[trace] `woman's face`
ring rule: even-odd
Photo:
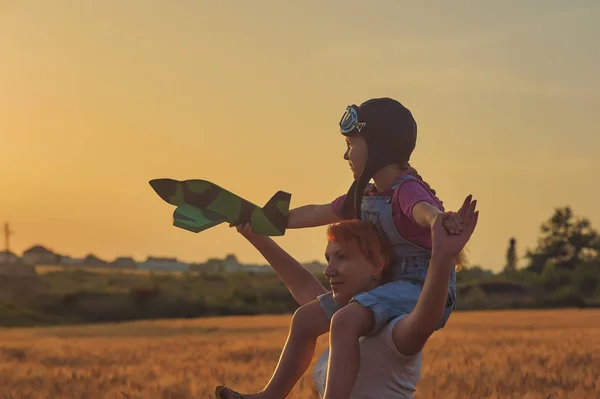
[[[328,279],[333,293],[333,298],[337,303],[346,304],[357,294],[371,290],[380,284],[381,280],[381,273],[383,269],[383,263],[376,265],[369,261],[358,248],[350,245],[344,245],[334,242],[329,242],[326,251],[326,257],[328,264],[325,270],[325,275]]]
[[[350,166],[354,176],[354,179],[357,180],[360,176],[365,166],[367,159],[368,154],[366,142],[363,137],[356,135],[357,136],[346,137],[346,151],[344,154],[344,159],[349,161]]]

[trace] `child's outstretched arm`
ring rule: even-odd
[[[448,281],[456,258],[471,237],[478,220],[478,211],[475,213],[476,201],[471,202],[469,195],[460,211],[464,221],[464,228],[461,234],[456,235],[448,233],[442,224],[443,215],[437,216],[434,220],[432,228],[432,257],[424,286],[413,311],[394,326],[392,336],[397,349],[406,356],[412,356],[421,351],[428,339],[434,332],[442,319],[448,292]]]
[[[422,184],[417,181],[408,181],[400,187],[398,195],[398,204],[403,213],[421,227],[431,230],[434,221],[437,216],[444,213],[442,208],[438,207],[438,201],[431,191],[426,189]],[[462,230],[462,221],[459,214],[448,212],[448,217],[444,217],[443,225],[450,234],[459,234]]]
[[[444,213],[443,212],[426,201],[422,201],[415,204],[412,211],[414,220],[422,227],[431,229],[436,218]],[[443,225],[447,231],[453,234],[459,234],[462,230],[462,221],[459,214],[451,213],[448,218],[444,220]]]
[[[249,224],[243,226],[239,226],[237,229],[261,254],[273,268],[300,306],[315,300],[318,296],[327,292],[327,291],[313,273],[301,264],[284,250],[268,236],[253,233]]]
[[[288,218],[288,223],[287,228],[291,229],[321,226],[337,222],[341,220],[335,213],[332,208],[331,204],[323,204],[321,205],[306,205],[290,210]]]

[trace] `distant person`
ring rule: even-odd
[[[422,350],[428,339],[437,328],[446,311],[448,291],[448,280],[454,269],[457,257],[471,236],[477,224],[479,211],[475,212],[476,203],[467,198],[461,210],[464,230],[458,235],[449,235],[442,225],[447,215],[436,215],[432,224],[432,248],[428,274],[422,289],[416,284],[412,287],[405,283],[401,288],[406,296],[412,296],[418,291],[420,295],[413,310],[395,317],[376,333],[362,338],[358,342],[360,362],[356,380],[345,398],[412,398],[420,377]],[[328,243],[326,250],[327,267],[324,272],[331,285],[334,300],[341,305],[348,304],[358,293],[367,292],[386,283],[393,271],[394,254],[391,244],[370,222],[355,219],[330,225],[327,231]],[[301,307],[293,315],[286,347],[296,340],[303,343],[302,357],[297,357],[285,350],[279,362],[281,366],[293,369],[298,380],[311,362],[317,339],[306,341],[307,317],[321,317],[316,321],[327,322],[327,317],[322,313],[315,316],[306,306],[328,292],[311,272],[294,259],[269,237],[252,233],[250,227],[246,225],[237,229],[270,263]],[[296,384],[290,384],[278,392],[266,390],[257,394],[241,394],[221,385],[214,390],[219,399],[285,398]],[[319,359],[312,373],[320,397],[326,396],[326,374],[333,357],[327,350]]]
[[[308,359],[314,349],[309,343],[325,332],[330,331],[331,360],[329,366],[326,399],[348,396],[354,384],[359,367],[358,339],[362,336],[376,335],[391,320],[409,313],[414,309],[426,276],[431,255],[431,226],[436,217],[444,213],[444,207],[431,188],[408,163],[416,144],[417,125],[410,111],[397,101],[389,98],[370,99],[359,106],[348,106],[339,123],[347,148],[344,155],[353,173],[354,181],[347,194],[338,198],[330,204],[304,206],[290,211],[287,228],[300,228],[325,225],[345,219],[365,219],[371,221],[381,233],[385,234],[393,246],[396,261],[389,270],[389,280],[353,297],[347,305],[338,303],[330,291],[304,306],[301,313],[306,321],[304,340],[298,339],[284,348],[284,357],[294,359]],[[303,362],[279,363],[269,384],[258,396],[281,397],[296,383],[308,365]],[[456,280],[455,271],[451,272],[448,283],[446,307],[437,327],[443,328],[455,307],[456,297],[455,284]],[[449,233],[458,234],[462,228],[461,216],[448,212],[442,223]],[[368,184],[372,178],[375,184]]]

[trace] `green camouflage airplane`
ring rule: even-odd
[[[249,223],[255,233],[270,236],[280,236],[285,234],[287,223],[291,194],[279,191],[261,208],[213,183],[199,179],[180,181],[168,178],[153,179],[149,183],[159,196],[168,203],[177,207],[173,215],[173,225],[186,230],[197,233],[226,222],[236,226]]]

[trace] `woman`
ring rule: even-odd
[[[442,225],[443,220],[448,215],[441,214],[436,217],[432,225],[432,254],[428,273],[414,310],[410,313],[393,319],[376,335],[362,337],[360,341],[360,366],[358,376],[352,390],[350,398],[412,398],[420,375],[422,349],[443,318],[448,292],[448,281],[459,254],[473,233],[478,219],[478,214],[475,210],[476,202],[467,197],[459,213],[463,222],[463,231],[458,235],[449,235]],[[351,220],[329,226],[326,256],[328,263],[325,273],[330,283],[335,301],[341,304],[348,303],[355,295],[369,290],[386,281],[386,266],[391,263],[393,255],[388,242],[367,221]],[[314,275],[295,260],[268,237],[253,234],[248,226],[237,228],[261,253],[273,267],[298,303],[304,305],[327,292]],[[265,391],[251,395],[243,395],[224,387],[217,387],[216,396],[223,399],[239,398],[250,399],[254,396],[279,398],[287,396],[290,391],[276,393]],[[323,397],[329,357],[327,351],[319,360],[313,374],[318,391]],[[301,334],[302,324],[295,323],[297,312],[293,316],[288,340],[293,340],[296,334]],[[308,366],[312,358],[293,360]],[[283,356],[279,362],[290,361]]]

